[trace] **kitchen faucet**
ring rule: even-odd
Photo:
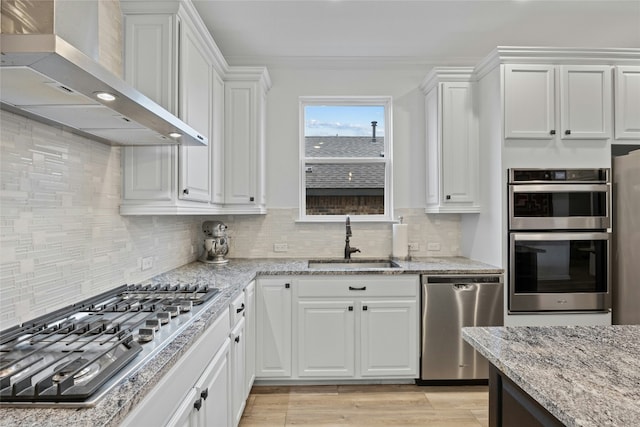
[[[350,243],[349,241],[352,234],[350,222],[350,218],[347,214],[346,221],[346,234],[344,254],[344,259],[348,260],[351,259],[351,254],[355,252],[361,252],[358,248],[350,247]]]

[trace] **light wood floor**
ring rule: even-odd
[[[484,386],[465,386],[453,387],[402,385],[364,385],[344,386],[302,386],[280,387],[254,386],[248,401],[239,427],[268,426],[292,426],[296,425],[313,426],[403,426],[415,425],[440,427],[488,427],[488,388]]]

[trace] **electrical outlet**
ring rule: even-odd
[[[427,249],[430,251],[440,251],[441,249],[441,244],[438,242],[431,242],[433,243],[428,243],[428,245]]]
[[[154,257],[150,256],[142,259],[142,266],[141,270],[143,271],[151,269],[153,266],[153,258]]]
[[[273,248],[274,252],[287,252],[288,250],[288,244],[286,243],[274,243]]]
[[[418,251],[420,250],[420,246],[419,243],[415,242],[411,242],[413,243],[409,243],[409,250],[412,251]]]

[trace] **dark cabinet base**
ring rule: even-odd
[[[535,400],[514,383],[492,364],[489,364],[489,427],[560,427],[565,425],[552,415]]]

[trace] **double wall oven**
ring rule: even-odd
[[[521,312],[586,311],[596,312],[610,310],[611,271],[610,267],[611,245],[611,186],[609,169],[510,169],[508,178],[509,254],[509,311],[513,313]]]

